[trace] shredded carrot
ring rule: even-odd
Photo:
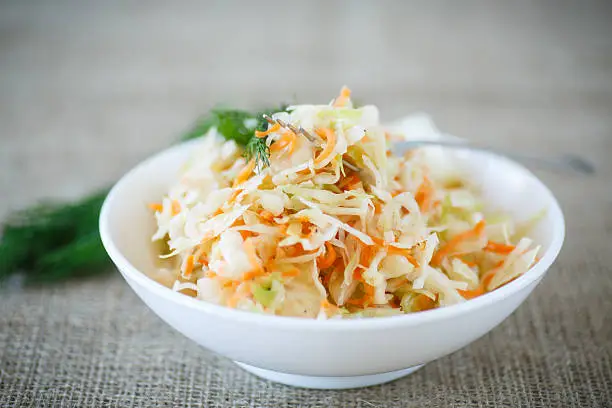
[[[344,178],[339,184],[338,182],[338,187],[341,189],[351,189],[351,186],[360,182],[361,181],[357,175],[355,174],[354,174]]]
[[[369,267],[372,259],[374,255],[373,250],[374,252],[374,248],[369,246],[363,246],[362,249],[360,256],[360,264],[365,267]]]
[[[485,293],[485,289],[484,285],[479,285],[476,289],[470,290],[458,290],[459,294],[468,300],[479,296]]]
[[[502,260],[495,264],[493,268],[486,272],[481,278],[481,285],[485,288],[486,288],[496,273],[497,273],[498,269],[504,265],[504,261]]]
[[[419,264],[412,254],[412,252],[408,249],[399,248],[391,246],[387,246],[387,253],[390,254],[398,255],[402,256],[408,260],[414,267],[419,267]]]
[[[336,144],[336,138],[334,133],[331,129],[327,128],[315,129],[315,132],[320,136],[326,139],[325,147],[321,153],[314,160],[315,164],[320,163],[330,156],[333,152]]]
[[[318,257],[317,259],[318,265],[320,269],[325,269],[331,267],[335,261],[337,257],[336,251],[331,243],[325,241],[325,246],[326,250],[325,254]]]
[[[221,207],[217,209],[212,215],[212,217],[222,214],[223,212],[222,208]]]
[[[489,241],[484,249],[486,251],[487,251],[506,255],[511,253],[515,248],[516,247],[512,245],[508,245],[491,241]]]
[[[302,236],[307,237],[311,236],[316,230],[316,226],[314,224],[308,223],[303,223],[301,228],[301,232]]]
[[[381,214],[382,212],[382,204],[380,202],[376,201],[375,203],[374,201],[374,213],[377,214]]]
[[[270,134],[279,130],[280,130],[280,124],[276,123],[273,125],[265,131],[255,131],[255,136],[259,138],[262,138]]]
[[[488,273],[483,276],[482,280],[481,285],[483,288],[483,289],[487,287],[495,275],[495,272],[497,271],[493,271],[493,273]]]
[[[286,247],[285,251],[287,255],[287,256],[292,257],[297,256],[303,252],[301,244],[297,244],[287,247]]]
[[[460,294],[466,299],[471,299],[482,295],[486,293],[486,289],[492,279],[497,271],[504,263],[504,261],[499,261],[493,268],[483,275],[481,279],[480,278],[480,283],[478,287],[472,290],[458,290],[459,294]]]
[[[365,292],[364,301],[364,306],[365,306],[371,303],[374,297],[375,288],[372,286],[366,283],[363,284],[364,288],[364,294]]]
[[[422,294],[421,294],[417,297],[416,302],[416,304],[419,310],[422,311],[429,310],[435,308],[435,304],[436,302],[427,296]]]
[[[409,249],[400,248],[392,246],[387,243],[381,238],[373,236],[370,237],[376,245],[382,247],[386,249],[389,255],[399,255],[405,257],[414,267],[419,267],[419,264],[412,254],[411,250]]]
[[[353,279],[358,281],[362,280],[362,276],[363,272],[361,269],[355,269],[353,273]]]
[[[247,163],[247,164],[239,173],[235,179],[233,184],[233,188],[235,188],[242,183],[248,179],[255,168],[256,164],[254,158]]]
[[[481,234],[484,229],[486,221],[482,220],[478,222],[474,228],[457,235],[440,248],[432,258],[431,263],[433,266],[437,266],[441,263],[442,259],[451,254],[454,249],[461,243],[466,240],[477,237]]]
[[[251,280],[259,276],[261,276],[261,273],[258,271],[252,270],[254,271],[251,271],[244,273],[242,279],[245,280]]]
[[[251,240],[246,240],[243,245],[246,253],[247,253],[248,258],[254,271],[261,272],[263,272],[263,268],[258,257],[254,246]]]
[[[256,233],[251,231],[244,230],[240,230],[239,233],[240,233],[243,240],[247,240],[246,239],[251,237],[256,236]]]
[[[180,213],[181,209],[180,203],[176,200],[173,200],[172,203],[172,215],[176,215]]]
[[[158,212],[162,212],[163,210],[163,205],[160,203],[152,203],[148,205],[150,209]]]
[[[239,282],[234,280],[228,280],[224,282],[222,286],[225,288],[236,288],[239,284]]]
[[[242,191],[241,189],[238,189],[234,190],[228,199],[227,203],[230,204],[233,202]]]
[[[296,277],[300,275],[300,270],[296,267],[290,267],[292,268],[287,270],[283,272],[282,271],[282,276],[285,277]]]
[[[270,222],[274,220],[274,214],[266,210],[262,210],[259,212],[259,216],[265,220]]]
[[[343,86],[340,92],[340,94],[335,100],[333,104],[334,107],[341,107],[345,106],[349,99],[351,94],[351,90],[345,86]]]
[[[279,151],[285,147],[289,146],[288,155],[291,155],[295,149],[295,146],[297,138],[294,132],[285,132],[279,140],[271,145],[270,151],[274,152],[275,151]]]
[[[422,211],[426,211],[431,205],[434,192],[432,183],[426,175],[424,180],[417,191],[415,195],[415,201],[418,203],[419,207]]]
[[[379,246],[383,246],[383,247],[387,245],[387,244],[384,240],[384,239],[374,236],[370,236],[370,237],[374,242],[375,244]]]
[[[193,255],[189,255],[186,260],[185,267],[184,276],[188,277],[192,274],[194,266],[194,259]]]
[[[292,132],[290,132],[291,138],[291,140],[289,146],[290,146],[288,152],[286,153],[290,156],[292,155],[295,150],[297,141],[297,136]]]
[[[218,275],[215,272],[211,271],[207,271],[205,274],[206,277],[209,278],[214,278]]]
[[[199,263],[204,266],[208,266],[209,263],[207,258],[205,254],[202,254],[198,259],[198,263]]]

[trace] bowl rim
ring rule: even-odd
[[[116,245],[111,236],[110,229],[111,206],[117,199],[120,188],[142,169],[166,155],[185,149],[200,140],[196,139],[178,144],[155,154],[141,162],[121,177],[119,181],[114,185],[105,199],[101,209],[99,220],[99,231],[104,248],[119,271],[128,282],[132,280],[150,292],[171,302],[231,321],[285,329],[295,329],[315,331],[327,331],[376,330],[401,326],[412,326],[452,318],[493,304],[521,291],[533,283],[541,279],[557,257],[562,247],[565,236],[565,220],[557,199],[543,182],[529,170],[522,165],[504,156],[490,152],[478,151],[464,151],[468,154],[492,157],[496,160],[503,161],[514,167],[526,177],[531,179],[549,197],[550,205],[549,212],[553,220],[552,240],[545,254],[538,263],[521,276],[498,289],[462,303],[421,312],[394,316],[357,319],[335,319],[321,320],[298,317],[270,315],[238,310],[196,299],[173,290],[159,283],[131,264]]]

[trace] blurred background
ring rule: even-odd
[[[229,406],[301,406],[468,406],[607,407],[612,397],[612,278],[610,244],[612,223],[612,2],[608,1],[330,1],[152,1],[0,0],[0,225],[8,213],[46,198],[74,199],[110,185],[136,163],[176,141],[198,116],[217,104],[253,109],[285,101],[326,103],[348,84],[356,100],[379,105],[383,120],[392,120],[416,111],[428,112],[443,131],[487,144],[546,156],[570,152],[589,158],[598,167],[596,176],[583,177],[536,170],[560,201],[567,218],[567,239],[556,265],[524,305],[497,329],[464,350],[427,365],[417,374],[385,386],[335,393],[290,389],[254,379],[227,360],[198,347],[163,324],[133,294],[117,273],[50,286],[0,292],[0,406]]]
[[[598,164],[605,167],[612,148],[612,13],[611,2],[519,1],[435,1],[431,2],[377,1],[218,1],[214,2],[120,1],[87,2],[57,1],[1,1],[0,6],[0,193],[0,218],[43,197],[74,198],[110,183],[146,156],[169,145],[195,118],[217,103],[247,108],[294,100],[300,102],[328,102],[344,84],[352,88],[355,99],[379,105],[385,121],[419,110],[431,113],[441,130],[478,141],[523,150],[556,153],[580,150],[586,137],[594,147],[590,150]]]

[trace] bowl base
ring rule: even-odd
[[[264,369],[238,362],[234,362],[239,366],[245,370],[259,377],[275,382],[296,387],[318,389],[345,389],[365,387],[386,383],[410,374],[422,367],[423,365],[415,366],[400,370],[369,375],[337,377],[329,376],[311,376],[291,374]]]

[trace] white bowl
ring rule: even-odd
[[[100,215],[100,232],[105,248],[123,276],[139,297],[161,318],[178,331],[207,349],[231,359],[248,371],[265,378],[290,385],[313,388],[349,388],[373,385],[396,379],[417,369],[426,363],[456,351],[482,336],[499,324],[520,305],[540,281],[559,253],[564,239],[564,218],[557,202],[549,190],[531,173],[515,162],[493,154],[469,151],[456,151],[448,154],[481,186],[487,203],[506,211],[520,221],[547,207],[547,214],[530,235],[545,248],[540,261],[524,275],[497,290],[461,304],[408,315],[356,320],[333,320],[325,321],[264,315],[234,310],[195,299],[173,291],[148,277],[146,273],[155,270],[155,257],[150,240],[155,228],[154,218],[145,204],[158,201],[175,181],[196,140],[166,150],[141,163],[118,182],[107,197]]]

